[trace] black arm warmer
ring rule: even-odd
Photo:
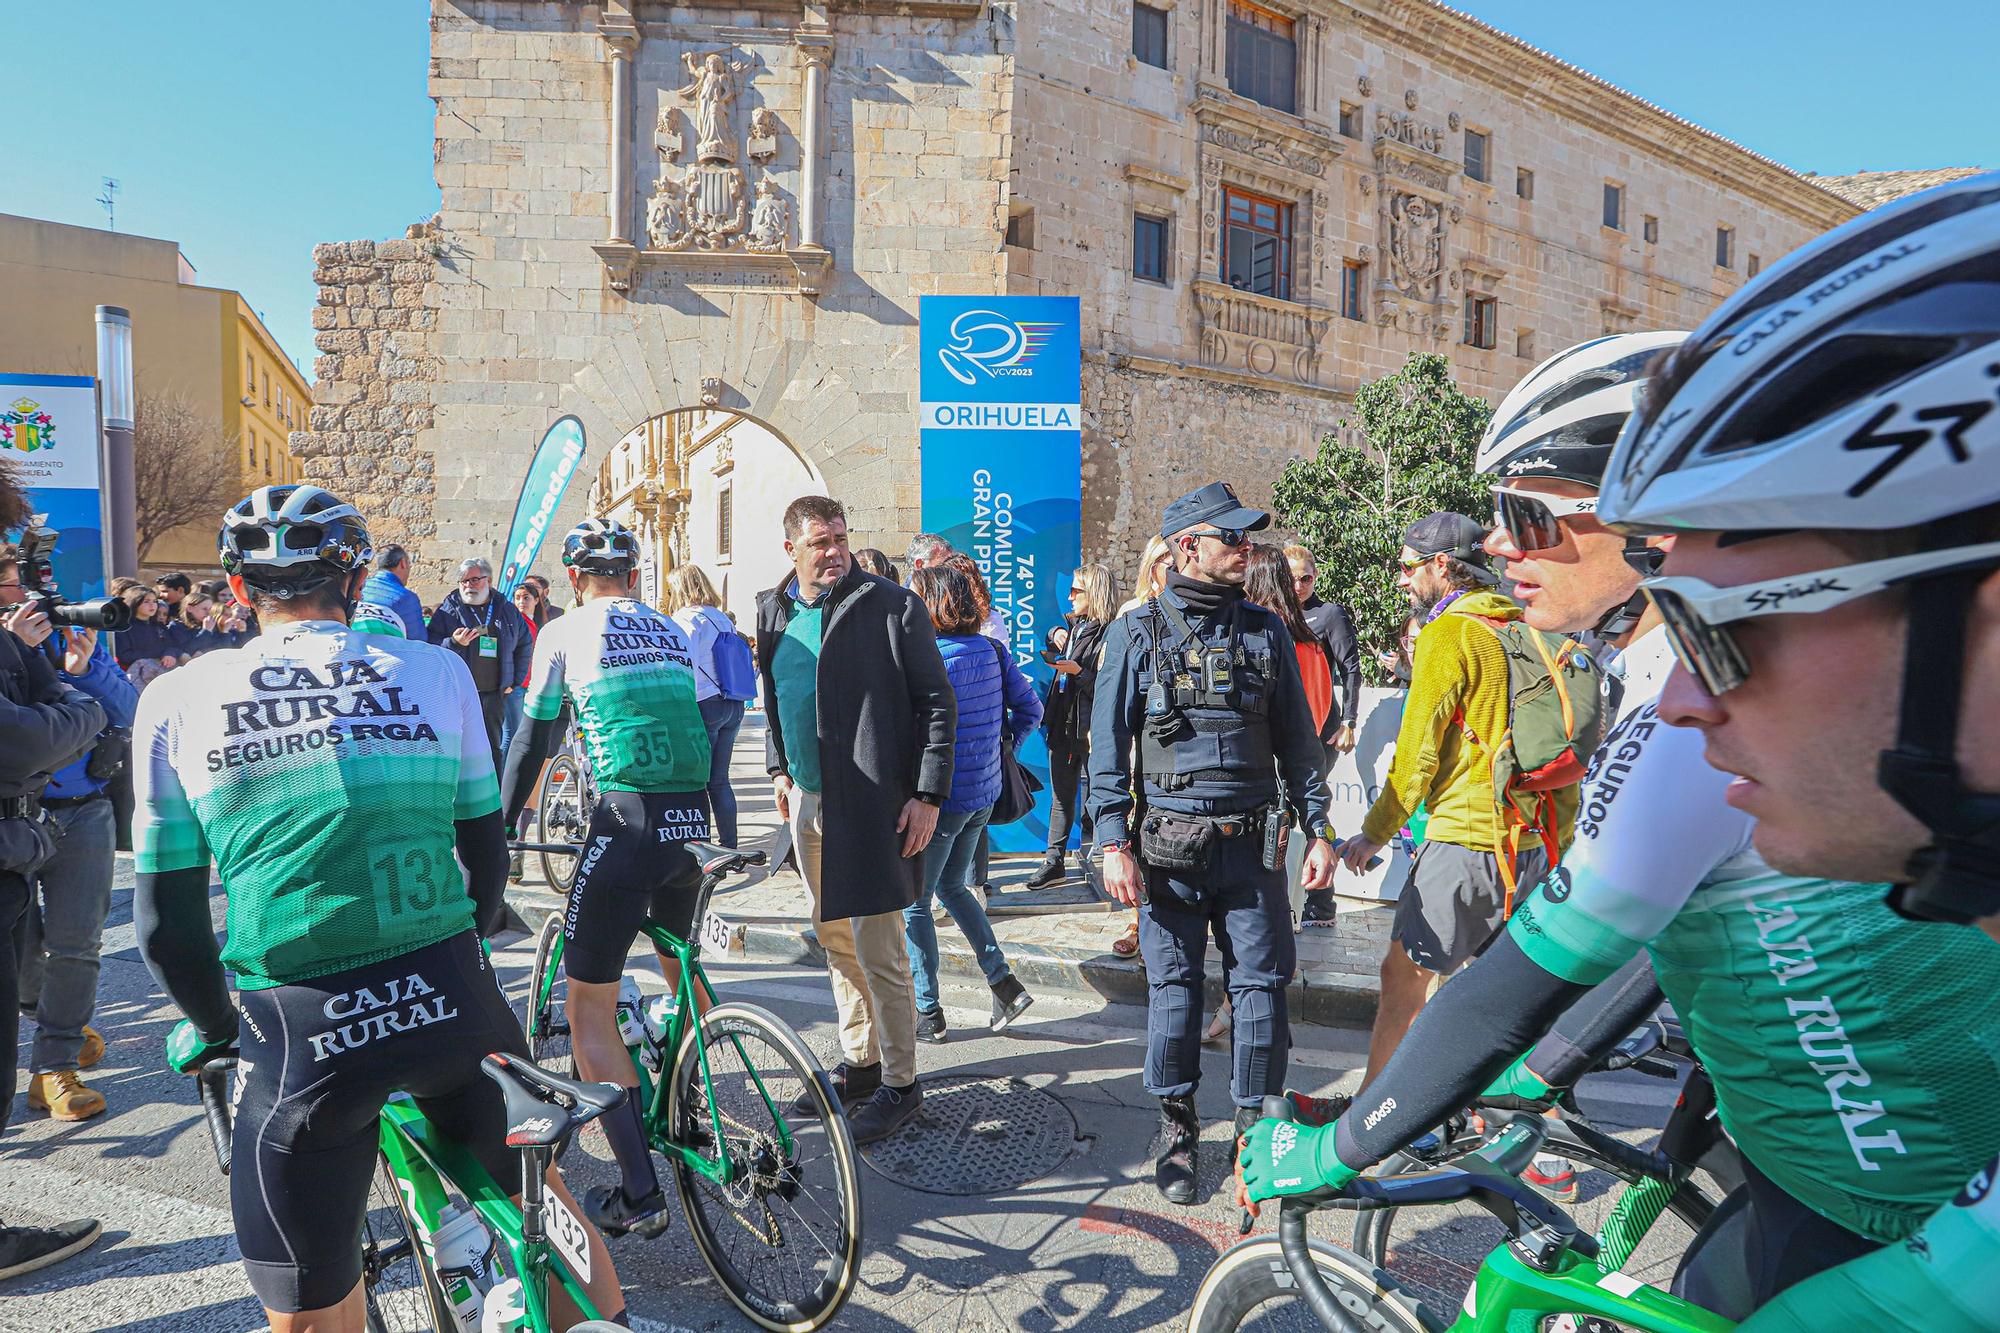
[[[1630,1033],[1652,1016],[1664,999],[1652,970],[1650,954],[1644,951],[1570,1007],[1527,1057],[1526,1068],[1554,1088],[1570,1088]]]
[[[471,819],[455,821],[456,848],[467,875],[467,889],[475,907],[475,925],[481,936],[491,936],[499,929],[505,914],[504,894],[508,869],[508,856],[504,826],[500,813],[496,811]]]
[[[1358,1170],[1376,1164],[1468,1104],[1589,988],[1563,980],[1530,959],[1504,931],[1483,955],[1443,986],[1420,1013],[1389,1062],[1338,1123],[1336,1150],[1343,1163]]]
[[[553,747],[556,730],[561,720],[560,714],[556,719],[530,720],[516,731],[504,760],[504,775],[501,811],[505,826],[515,826],[541,770]]]
[[[138,875],[133,906],[134,923],[139,953],[152,975],[206,1041],[231,1040],[237,1031],[237,1013],[230,999],[209,912],[209,869],[204,867]]]

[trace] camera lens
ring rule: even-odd
[[[51,607],[49,613],[52,623],[61,626],[116,631],[129,627],[132,619],[131,608],[120,598],[100,598],[82,602],[64,602]]]

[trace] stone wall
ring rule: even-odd
[[[291,434],[291,447],[309,481],[326,486],[362,510],[376,546],[400,543],[412,552],[414,578],[431,586],[448,582],[451,553],[438,550],[434,454],[425,436],[432,424],[439,365],[431,344],[436,321],[434,279],[441,242],[434,223],[411,225],[403,239],[320,244],[313,251],[319,302],[313,317],[319,355],[315,365],[317,403],[310,412],[310,430]]]

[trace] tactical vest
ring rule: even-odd
[[[1199,617],[1191,619],[1161,596],[1137,620],[1147,639],[1140,653],[1140,682],[1146,716],[1138,735],[1140,767],[1146,789],[1165,795],[1183,792],[1199,783],[1238,785],[1275,778],[1275,755],[1270,726],[1271,696],[1279,676],[1277,652],[1289,650],[1272,631],[1273,619],[1255,615],[1240,602],[1204,631]],[[1254,619],[1260,627],[1247,629],[1245,622]]]

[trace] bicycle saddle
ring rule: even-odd
[[[496,1051],[481,1062],[482,1072],[499,1086],[502,1093],[508,1127],[506,1144],[516,1148],[550,1146],[558,1144],[577,1128],[621,1103],[628,1091],[616,1085],[567,1079],[537,1066],[523,1058]]]
[[[696,857],[703,876],[720,876],[748,866],[761,866],[767,862],[767,854],[761,849],[749,850],[728,848],[707,842],[695,841],[686,844],[686,849]]]

